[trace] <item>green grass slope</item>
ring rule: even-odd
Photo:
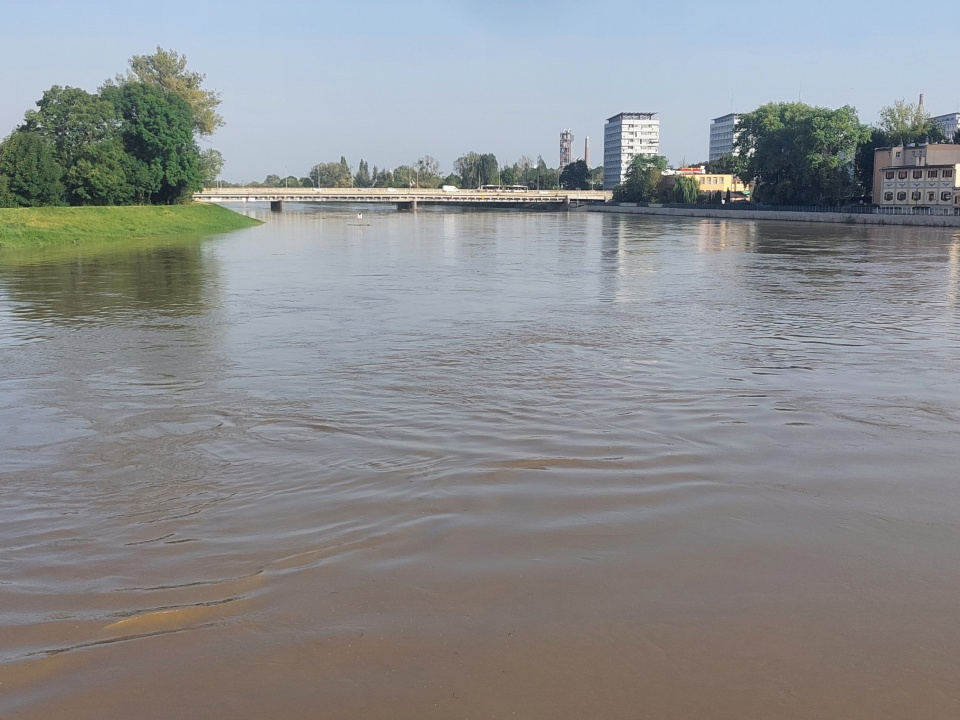
[[[0,250],[11,248],[32,248],[125,241],[183,235],[213,235],[258,225],[258,221],[215,205],[188,204],[169,206],[72,207],[0,208]]]

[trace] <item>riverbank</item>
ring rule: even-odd
[[[602,206],[583,206],[579,211],[680,217],[709,218],[731,220],[762,220],[819,223],[854,224],[888,226],[915,226],[960,228],[960,216],[854,214],[850,213],[736,210],[696,209],[604,205]]]
[[[20,208],[0,208],[0,249],[52,247],[92,243],[115,242],[186,235],[213,235],[258,225],[259,221],[218,206],[199,204],[170,206],[66,207]]]

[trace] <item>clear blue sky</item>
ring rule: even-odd
[[[662,151],[673,162],[706,159],[709,120],[733,109],[744,112],[768,101],[797,99],[825,106],[855,105],[863,121],[874,122],[879,108],[901,97],[914,101],[921,90],[933,114],[956,111],[960,102],[960,81],[951,60],[957,45],[957,23],[951,6],[930,6],[917,21],[905,20],[903,3],[811,0],[805,3],[729,3],[695,0],[657,2],[536,0],[306,1],[231,1],[1,0],[0,5],[0,136],[8,134],[46,88],[58,83],[94,91],[103,80],[125,70],[129,56],[152,52],[157,45],[186,54],[191,68],[207,74],[206,86],[221,91],[227,125],[210,140],[227,158],[224,178],[234,180],[262,179],[268,173],[304,175],[312,164],[345,156],[354,167],[362,156],[372,164],[394,167],[430,153],[448,172],[455,157],[468,151],[489,152],[510,163],[524,153],[557,165],[559,131],[571,128],[579,155],[585,134],[591,137],[591,164],[601,162],[603,120],[621,111],[657,111],[661,115]]]

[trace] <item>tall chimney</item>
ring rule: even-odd
[[[584,153],[584,157],[585,163],[589,170],[590,164],[590,141],[589,136],[585,137]]]
[[[918,109],[922,111],[924,107],[924,93],[921,92],[919,98],[919,107]]]

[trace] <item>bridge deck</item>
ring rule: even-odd
[[[193,200],[201,202],[263,202],[338,203],[419,204],[562,204],[570,202],[587,203],[601,203],[611,200],[611,193],[600,191],[535,190],[524,192],[499,190],[487,191],[461,189],[454,192],[446,192],[439,190],[388,188],[209,188],[193,195]]]

